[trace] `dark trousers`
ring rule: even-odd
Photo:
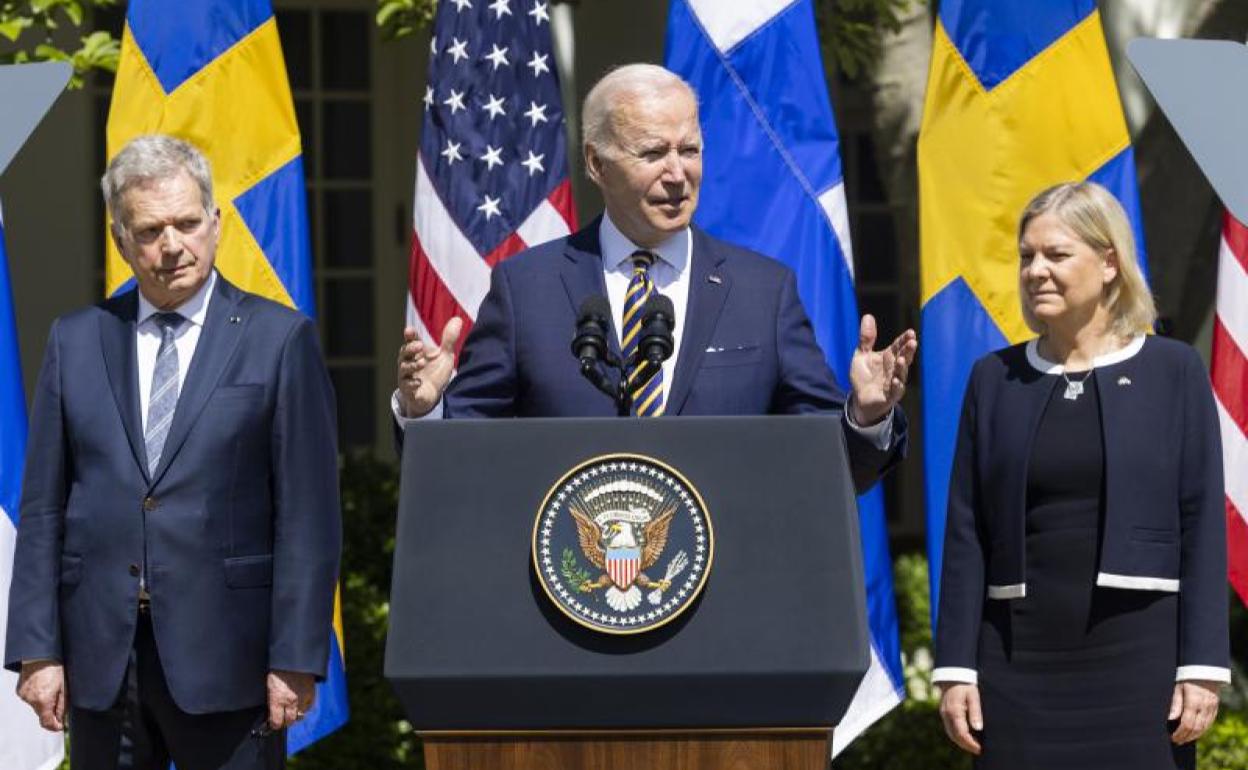
[[[180,710],[168,689],[147,612],[141,613],[125,683],[115,705],[104,712],[75,708],[69,709],[70,755],[72,770],[168,770],[171,760],[179,770],[281,770],[285,765],[286,731],[259,734],[268,717],[265,705],[236,711],[196,715]]]

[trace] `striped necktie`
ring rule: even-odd
[[[637,354],[641,328],[642,309],[646,301],[655,291],[649,272],[656,256],[649,251],[639,250],[632,255],[633,273],[624,300],[622,351],[626,360],[633,360]],[[633,414],[645,417],[661,416],[664,412],[663,375],[662,367],[653,367],[644,360],[636,363],[628,372],[628,385],[633,405]]]
[[[161,342],[157,353],[151,386],[145,433],[145,442],[150,474],[154,474],[159,464],[179,396],[179,370],[178,353],[175,342],[177,332],[186,319],[176,312],[162,312],[154,315],[153,319],[161,331]]]

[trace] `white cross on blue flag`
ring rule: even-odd
[[[837,130],[828,93],[815,26],[812,0],[756,0],[746,3],[717,0],[671,0],[665,65],[686,79],[698,94],[705,147],[703,185],[695,221],[713,235],[778,258],[796,271],[800,295],[829,364],[842,387],[848,384],[849,363],[858,340],[858,313],[853,280],[853,266]],[[871,643],[871,665],[833,738],[833,756],[903,699],[904,688],[888,541],[881,490],[877,486],[858,499]]]

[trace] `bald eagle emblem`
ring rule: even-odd
[[[563,612],[581,624],[610,633],[635,633],[662,625],[683,611],[698,595],[709,571],[713,540],[710,521],[700,497],[690,484],[671,468],[654,459],[638,455],[613,455],[585,462],[568,473],[551,490],[540,509],[534,532],[533,553],[535,569],[547,594]]]

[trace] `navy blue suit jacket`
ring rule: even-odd
[[[832,376],[800,301],[793,272],[779,262],[713,238],[694,227],[687,309],[679,355],[667,398],[667,415],[747,415],[843,412],[845,397]],[[566,238],[542,244],[499,264],[492,272],[491,286],[463,349],[457,375],[444,394],[444,409],[447,417],[615,416],[615,405],[580,375],[578,361],[569,350],[581,302],[590,295],[606,295],[597,219],[585,228]],[[852,430],[846,431],[854,480],[861,491],[905,454],[906,420],[899,408],[894,415],[891,449],[883,453]],[[611,334],[611,345],[618,356],[618,334]]]
[[[1101,405],[1105,479],[1105,512],[1096,584],[1110,588],[1179,592],[1179,666],[1227,668],[1229,657],[1224,495],[1219,428],[1209,380],[1203,363],[1191,347],[1165,338],[1147,337],[1138,353],[1118,362],[1096,367],[1094,380]],[[1027,465],[1043,411],[1061,377],[1044,374],[1027,361],[1026,345],[1018,345],[988,354],[974,365],[965,396],[950,488],[935,650],[936,666],[975,669],[983,602],[1025,595],[1025,530]]]
[[[157,470],[149,476],[141,418],[136,351],[137,293],[132,290],[99,305],[59,318],[52,326],[34,400],[9,608],[5,664],[16,671],[22,660],[55,659],[65,663],[69,696],[76,707],[97,710],[111,707],[121,689],[136,625],[140,567],[145,558],[152,624],[171,694],[183,711],[202,713],[240,709],[266,702],[266,672],[274,668],[325,675],[341,538],[334,403],[314,323],[296,312],[239,290],[219,276]]]

